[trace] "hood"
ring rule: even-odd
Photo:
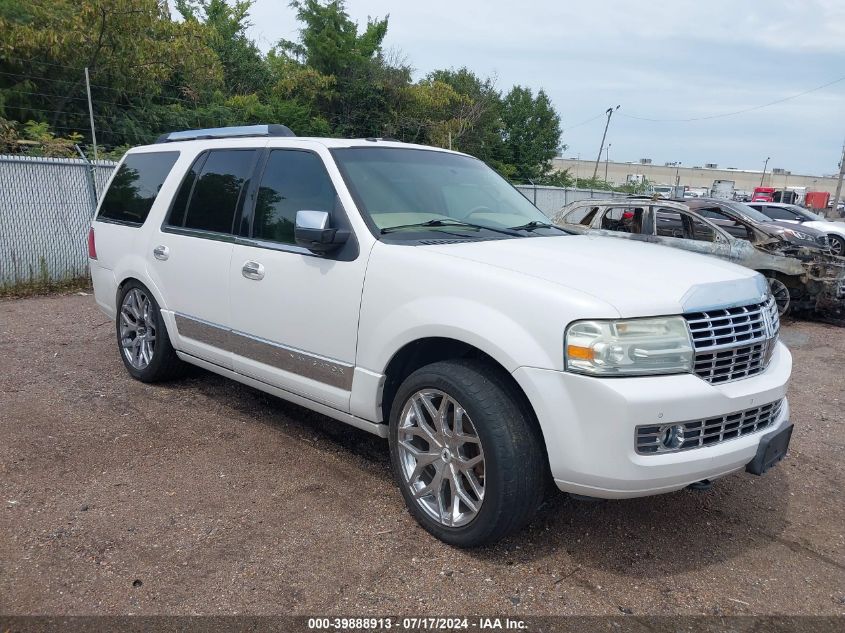
[[[766,292],[765,280],[756,272],[718,259],[658,245],[587,234],[581,235],[496,240],[457,244],[417,246],[431,252],[484,264],[561,286],[561,292],[570,289],[585,293],[613,306],[624,317],[676,314],[729,305],[741,305],[760,301]]]
[[[845,236],[845,223],[839,222],[834,222],[823,220],[810,220],[796,225],[798,227],[804,227],[816,230],[825,235],[833,233]]]
[[[807,227],[801,224],[773,220],[768,223],[760,223],[754,226],[759,229],[768,234],[790,243],[795,246],[815,248],[824,250],[827,246],[827,237],[825,233],[811,227]],[[793,234],[796,232],[807,235],[810,239],[803,239]]]

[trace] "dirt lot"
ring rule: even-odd
[[[797,322],[783,329],[796,364],[791,394],[795,432],[789,458],[761,479],[740,473],[721,481],[709,492],[685,491],[650,499],[592,503],[553,494],[529,529],[489,550],[457,551],[434,540],[411,520],[392,481],[384,441],[200,370],[180,383],[151,387],[129,379],[117,354],[112,325],[96,310],[91,296],[72,295],[0,301],[0,613],[13,614],[456,614],[831,614],[845,614],[845,459],[843,421],[845,398],[845,329]]]

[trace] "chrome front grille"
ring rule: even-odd
[[[765,370],[773,353],[779,330],[778,308],[772,296],[760,304],[737,307],[715,309],[685,315],[692,337],[695,353],[695,363],[694,372],[701,378],[713,384],[728,382],[753,376]]]
[[[783,399],[765,405],[713,418],[665,425],[646,425],[637,427],[635,438],[637,454],[654,454],[672,452],[713,445],[770,427],[779,417],[783,408]],[[664,438],[675,439],[674,443],[667,447]]]

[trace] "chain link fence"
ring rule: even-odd
[[[550,217],[567,204],[576,201],[588,199],[627,198],[628,194],[620,192],[575,188],[566,188],[546,186],[516,185],[517,189],[536,206],[548,216]]]
[[[0,289],[5,290],[33,284],[48,285],[87,276],[87,232],[96,207],[98,198],[117,163],[110,161],[98,161],[94,163],[81,159],[64,159],[0,155]]]

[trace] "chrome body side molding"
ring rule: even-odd
[[[354,369],[353,365],[293,348],[182,314],[173,313],[179,336],[195,340],[237,355],[347,391],[351,391]]]

